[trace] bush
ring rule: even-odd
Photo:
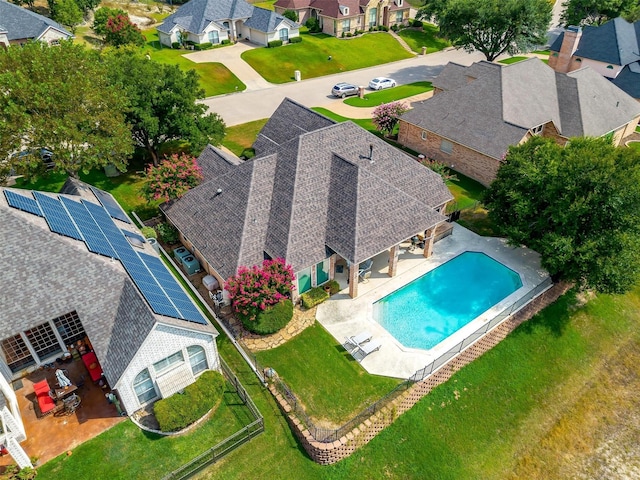
[[[416,28],[423,28],[423,22],[419,20],[415,19],[413,21],[412,19],[411,27]]]
[[[245,148],[242,152],[240,156],[242,158],[246,159],[250,159],[254,157],[255,155],[255,150],[252,148]]]
[[[291,37],[289,40],[289,42],[293,44],[294,43],[301,43],[303,39],[302,38],[301,36],[296,36],[298,37]]]
[[[324,285],[329,285],[330,289],[330,295],[333,295],[337,293],[341,290],[339,282],[335,280],[330,280],[329,282]]]
[[[225,39],[221,41],[222,46],[223,45],[227,45],[231,43],[231,40],[229,39]]]
[[[166,223],[161,223],[156,226],[156,230],[161,240],[166,243],[171,244],[177,243],[179,238],[179,234],[177,230],[174,226],[170,224],[165,222]]]
[[[181,46],[180,42],[174,42],[171,44],[173,49],[180,49],[181,47]]]
[[[184,389],[184,394],[177,393],[167,398],[157,401],[154,405],[154,413],[162,431],[169,432],[180,430],[195,422],[202,417],[218,403],[222,397],[225,385],[225,378],[217,371],[205,371],[195,382]]]
[[[204,50],[211,49],[213,46],[213,44],[209,42],[205,42],[198,45],[200,49],[200,50]]]
[[[298,12],[294,10],[288,9],[283,12],[283,16],[294,22],[298,22],[299,19]]]
[[[389,28],[388,27],[383,25],[379,25],[377,28],[379,32],[380,31],[388,32]]]
[[[268,42],[268,48],[273,48],[277,47],[282,46],[283,42],[282,40],[275,40]]]
[[[395,24],[391,26],[391,30],[395,32],[397,32],[400,28],[401,27],[397,24]]]
[[[141,228],[141,232],[144,237],[147,238],[152,238],[157,239],[157,234],[155,230],[151,227],[146,226]]]
[[[243,321],[243,324],[247,330],[260,335],[265,335],[274,333],[282,329],[289,323],[293,316],[293,305],[292,301],[287,299],[268,307],[264,310],[258,313],[255,321]]]
[[[311,308],[323,302],[329,298],[329,293],[325,292],[324,287],[316,287],[304,293],[300,296],[303,307],[307,309]]]
[[[320,28],[319,20],[316,18],[309,18],[305,23],[305,25],[308,29],[310,33],[318,33],[321,31]]]

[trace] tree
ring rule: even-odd
[[[34,10],[35,2],[35,0],[12,0],[12,4],[13,3],[20,6],[25,5],[31,10]]]
[[[510,148],[495,180],[486,194],[485,202],[490,218],[513,245],[524,244],[540,253],[542,265],[554,278],[575,282],[580,286],[603,292],[622,293],[636,285],[640,272],[640,154],[632,149],[612,146],[607,139],[574,138],[563,148],[550,139],[535,137],[524,144]]]
[[[133,148],[130,131],[124,117],[125,101],[121,93],[108,82],[106,69],[99,60],[98,54],[68,41],[62,41],[59,46],[50,47],[40,42],[27,43],[21,48],[0,49],[0,118],[0,159],[8,158],[12,165],[27,176],[35,176],[42,170],[43,164],[39,154],[41,147],[53,151],[54,171],[68,173],[75,177],[80,170],[87,172],[93,168],[111,163],[123,171]],[[31,153],[26,155],[14,155],[21,150]]]
[[[101,7],[95,11],[94,16],[94,21],[92,25],[92,28],[96,34],[104,37],[107,33],[106,25],[108,20],[119,15],[129,15],[125,11],[117,8]]]
[[[172,140],[181,140],[189,142],[191,151],[200,151],[208,143],[218,146],[224,137],[225,125],[217,113],[205,114],[207,107],[195,101],[204,96],[204,92],[199,86],[197,73],[193,70],[184,72],[176,65],[161,64],[146,58],[138,50],[122,49],[108,51],[105,60],[108,66],[112,84],[123,92],[129,103],[126,120],[131,125],[134,141],[149,152],[154,164],[158,166],[158,148],[162,143]]]
[[[70,28],[71,32],[75,34],[76,28],[83,20],[83,13],[74,0],[56,0],[53,18],[55,20],[61,24]]]
[[[168,157],[166,156],[159,166],[149,166],[146,171],[146,180],[142,192],[145,198],[149,201],[153,201],[162,200],[166,202],[172,199],[179,198],[192,188],[198,185],[203,179],[202,171],[194,157],[183,153],[179,157],[176,153]]]
[[[85,17],[88,13],[99,5],[101,0],[74,0],[75,2],[82,12]]]
[[[398,122],[401,115],[409,110],[408,106],[403,102],[390,102],[392,103],[383,104],[375,108],[372,115],[372,121],[377,130],[390,136]]]
[[[561,23],[566,26],[573,25],[600,25],[605,22],[623,15],[630,14],[638,5],[637,0],[569,0],[562,5],[565,9],[561,17]]]
[[[129,44],[140,46],[144,45],[146,41],[139,28],[130,21],[128,14],[120,14],[109,18],[105,26],[106,33],[105,36],[105,42],[107,45],[116,46],[116,47]]]
[[[288,19],[294,22],[298,22],[299,16],[297,11],[289,9],[288,9],[283,12],[283,16]]]
[[[512,54],[529,50],[536,45],[542,45],[546,43],[545,35],[551,20],[552,3],[546,0],[425,0],[425,5],[418,10],[417,19],[434,17],[442,35],[448,38],[454,46],[463,48],[467,51],[478,51],[484,54],[489,62],[506,52]]]

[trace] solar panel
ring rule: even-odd
[[[113,248],[93,218],[83,204],[65,197],[60,198],[76,225],[82,235],[89,250],[95,253],[101,254],[111,258],[118,258]]]
[[[90,187],[92,191],[97,198],[107,211],[111,217],[112,217],[130,224],[131,222],[127,215],[125,213],[120,206],[110,194],[94,187]]]
[[[136,239],[142,242],[143,243],[145,243],[145,238],[142,236],[133,232],[128,231],[126,230],[122,230],[122,232],[125,236]]]
[[[58,199],[47,196],[39,192],[33,192],[34,196],[38,203],[42,211],[51,231],[79,240],[84,240],[71,219],[71,218]]]
[[[5,196],[9,205],[14,208],[30,213],[40,216],[42,216],[41,210],[36,201],[30,196],[23,195],[9,190],[4,190]]]

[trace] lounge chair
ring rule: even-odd
[[[362,344],[371,340],[372,336],[370,332],[365,330],[361,332],[354,336],[350,336],[346,338],[344,345],[345,349],[349,351],[358,348]]]
[[[359,345],[357,349],[353,353],[352,351],[352,356],[360,363],[365,357],[374,352],[380,349],[381,343],[377,340],[371,340],[370,342]]]

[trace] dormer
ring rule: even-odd
[[[403,0],[395,0],[395,5],[396,3],[397,7],[402,7],[403,5]]]
[[[349,7],[347,6],[339,5],[339,9],[341,14],[344,16],[348,16],[349,14]]]

